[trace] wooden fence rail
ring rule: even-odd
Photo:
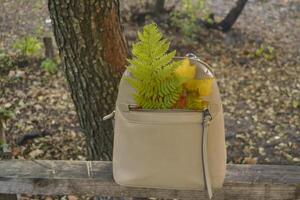
[[[95,161],[67,161],[31,160],[8,160],[4,161],[0,161],[0,193],[7,194],[19,194],[23,193],[30,194],[56,195],[65,194],[90,195],[125,197],[151,197],[171,199],[171,198],[182,199],[192,199],[194,200],[207,199],[206,192],[200,191],[139,188],[135,188],[119,186],[113,181],[112,172],[112,166],[111,162]],[[300,166],[252,165],[227,165],[227,173],[223,189],[216,190],[213,199],[244,200],[289,200],[300,199]]]

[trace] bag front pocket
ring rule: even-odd
[[[194,110],[172,109],[161,110],[143,109],[134,109],[130,105],[128,111],[121,111],[121,109],[118,109],[121,116],[122,115],[129,123],[156,124],[173,124],[182,123],[186,124],[195,123],[201,123],[202,121],[203,116],[203,112]]]
[[[126,112],[121,112],[117,107],[116,113],[113,166],[114,172],[114,177],[117,183],[129,186],[170,188],[187,189],[201,189],[204,185],[202,169],[201,149],[202,137],[202,112],[173,110],[152,111],[138,110]]]

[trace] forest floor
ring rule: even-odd
[[[168,24],[160,23],[161,30],[172,40],[172,48],[176,49],[179,55],[183,55],[189,52],[193,52],[212,65],[218,79],[224,106],[228,163],[267,164],[279,164],[300,165],[300,28],[300,0],[262,1],[253,1],[249,2],[238,21],[230,32],[224,33],[203,29],[199,30],[199,35],[191,41],[179,33],[178,29]],[[67,89],[67,85],[61,70],[56,74],[52,75],[42,70],[40,66],[40,61],[32,60],[27,67],[14,67],[7,72],[0,74],[0,106],[13,111],[16,117],[7,124],[7,135],[8,141],[12,148],[14,158],[23,159],[55,159],[86,160],[86,155],[84,138],[77,121],[75,109]],[[41,38],[46,35],[52,35],[50,27],[45,24],[45,20],[49,18],[45,2],[36,0],[20,1],[3,0],[0,6],[0,48],[4,49],[7,53],[13,55],[14,51],[11,47],[15,40],[23,36],[32,35]],[[141,27],[129,19],[133,15],[128,12],[129,4],[125,6],[123,13],[125,34],[130,44],[136,40],[136,31]],[[231,5],[224,4],[222,0],[211,0],[211,9],[216,15],[223,16]],[[43,133],[44,136],[18,144],[19,137],[29,133]]]

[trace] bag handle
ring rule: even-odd
[[[194,60],[202,64],[205,68],[203,68],[203,71],[208,75],[212,77],[212,78],[215,77],[211,66],[207,63],[200,59],[199,57],[192,53],[188,53],[187,55],[186,53],[186,57],[192,60]]]
[[[191,60],[199,62],[201,65],[201,67],[204,73],[209,77],[214,78],[215,76],[213,72],[212,67],[207,63],[200,59],[199,57],[192,53],[189,53],[182,57],[182,56],[177,57],[176,55],[175,59],[182,59],[187,58]]]

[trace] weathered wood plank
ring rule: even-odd
[[[81,194],[111,196],[136,197],[147,197],[189,199],[207,199],[206,192],[189,190],[172,190],[124,187],[117,185],[113,180],[111,162],[93,161],[94,162],[82,161],[54,161],[40,160],[32,161],[11,160],[7,161],[0,161],[0,193],[4,193],[13,194],[17,193],[38,194],[50,195],[59,194]],[[225,183],[223,189],[215,191],[214,199],[235,199],[264,200],[268,199],[273,200],[283,200],[300,199],[300,166],[249,165],[228,165]]]

